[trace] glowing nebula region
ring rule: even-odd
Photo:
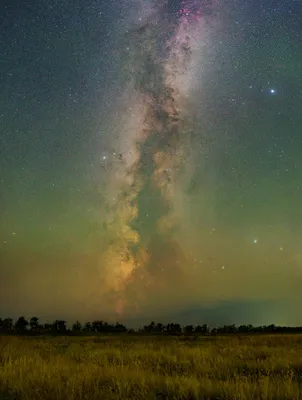
[[[190,275],[193,250],[186,240],[188,227],[183,210],[186,199],[187,188],[192,178],[194,155],[192,149],[192,133],[196,125],[194,114],[194,108],[190,102],[197,80],[197,75],[202,56],[202,49],[205,44],[206,29],[210,6],[215,6],[192,0],[181,2],[177,15],[169,16],[164,13],[166,3],[154,9],[152,21],[130,33],[132,79],[127,89],[125,99],[127,106],[119,127],[114,130],[118,135],[112,135],[111,142],[115,157],[105,191],[106,195],[104,223],[108,245],[101,257],[102,277],[105,281],[104,287],[111,293],[117,312],[123,313],[144,304],[144,297],[166,295],[172,290],[178,290],[172,281],[185,283],[184,279]]]

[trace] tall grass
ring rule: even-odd
[[[195,340],[188,338],[174,338],[127,336],[87,337],[0,337],[0,399],[52,400],[125,399],[133,400],[178,399],[216,399],[265,400],[302,399],[302,335],[274,335],[272,336],[256,336],[202,337]]]

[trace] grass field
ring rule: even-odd
[[[55,400],[106,399],[147,399],[246,399],[250,400],[263,399],[302,399],[302,336],[296,335],[205,337],[194,338],[184,337],[152,337],[119,335],[121,336],[85,337],[20,337],[4,336],[0,337],[0,399]]]

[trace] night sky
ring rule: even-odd
[[[43,0],[39,1],[3,0],[0,8],[0,317],[38,316],[42,319],[104,319],[116,321],[176,320],[180,322],[205,323],[302,324],[302,282],[302,3],[298,0],[171,0],[167,1],[145,0]]]

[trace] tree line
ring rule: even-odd
[[[211,327],[206,324],[200,325],[188,325],[182,326],[177,323],[171,323],[165,324],[153,321],[137,330],[127,328],[126,326],[118,322],[111,324],[101,320],[96,320],[82,324],[81,322],[77,321],[72,325],[71,329],[67,329],[67,322],[64,320],[56,320],[52,323],[41,324],[38,317],[33,317],[28,320],[22,315],[14,322],[12,318],[0,319],[0,333],[9,334],[77,334],[113,333],[158,334],[183,335],[206,335],[252,333],[302,333],[302,327],[277,326],[273,324],[260,326],[246,325],[237,326],[233,324],[229,325],[225,325],[218,327]]]

